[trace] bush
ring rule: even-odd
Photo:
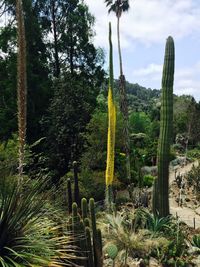
[[[200,150],[198,149],[192,149],[194,150],[189,150],[187,154],[187,157],[194,159],[200,159]]]
[[[5,181],[0,188],[0,249],[1,253],[0,262],[0,266],[8,267],[13,266],[63,266],[59,260],[63,258],[64,259],[69,260],[70,258],[69,254],[71,242],[69,236],[63,235],[63,225],[59,225],[54,219],[56,216],[56,212],[49,207],[45,206],[47,204],[46,200],[48,196],[42,194],[43,187],[41,182],[35,181],[30,189],[31,180],[23,184],[23,188],[19,187],[16,179],[13,179],[13,183]]]
[[[144,175],[143,178],[143,186],[146,186],[151,187],[153,185],[155,178],[154,176],[150,175]]]

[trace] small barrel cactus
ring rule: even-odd
[[[106,247],[106,251],[110,259],[111,258],[112,260],[116,260],[114,259],[116,258],[118,253],[118,249],[116,245],[114,244],[110,244]]]

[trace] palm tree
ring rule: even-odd
[[[27,88],[26,66],[26,46],[25,33],[24,18],[23,11],[22,0],[17,0],[16,3],[16,9],[17,25],[18,47],[17,73],[18,77],[17,78],[17,93],[18,115],[18,121],[19,143],[19,164],[18,169],[20,177],[21,180],[22,178],[24,162],[25,147],[26,131],[26,115],[27,111],[26,110]]]
[[[123,132],[124,142],[124,146],[126,157],[126,169],[127,179],[131,179],[130,166],[130,143],[129,132],[128,113],[127,98],[125,84],[126,83],[124,74],[123,73],[123,69],[122,58],[120,40],[120,19],[123,12],[127,12],[130,9],[129,0],[105,0],[106,6],[109,7],[108,12],[113,12],[116,14],[117,20],[117,27],[118,47],[119,60],[120,68],[119,87],[120,91],[120,108],[123,116],[124,128],[123,126],[124,131]]]

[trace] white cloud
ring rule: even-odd
[[[200,69],[200,62],[197,62],[197,63],[190,67],[185,68],[181,67],[175,69],[174,90],[175,94],[179,95],[184,94],[188,95],[189,94],[195,96],[196,101],[200,101],[200,81],[198,75],[199,77]],[[147,84],[145,83],[152,84],[157,84],[156,88],[160,88],[161,81],[162,77],[162,70],[163,66],[158,64],[152,63],[145,67],[138,69],[134,70],[133,72],[133,76],[137,78],[141,81],[141,84]]]
[[[200,7],[196,0],[150,0],[136,0],[134,1],[130,0],[131,7],[128,13],[122,16],[121,21],[122,47],[126,48],[132,45],[134,39],[147,45],[155,43],[163,43],[168,35],[172,35],[176,40],[188,36],[190,36],[197,32],[200,34]],[[112,21],[114,26],[117,23],[114,14],[108,16],[106,6],[103,0],[86,0],[86,2],[89,6],[91,11],[96,17],[96,29],[97,35],[95,41],[96,44],[106,47],[107,41],[108,21]],[[115,41],[116,43],[116,36],[114,36]]]
[[[145,68],[146,67],[133,71],[133,75],[136,76],[152,75],[159,74],[162,72],[162,65],[157,64],[153,63],[150,64]]]

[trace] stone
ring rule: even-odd
[[[151,257],[149,261],[149,267],[158,267],[161,265],[159,263],[155,258]]]

